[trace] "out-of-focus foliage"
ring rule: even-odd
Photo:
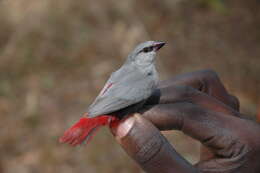
[[[226,10],[225,1],[223,0],[198,0],[200,5],[203,7],[210,8],[215,10],[219,12],[225,12]]]
[[[185,0],[126,0],[122,1],[114,0],[53,0],[1,0],[0,5],[0,128],[0,172],[13,173],[13,172],[26,173],[83,172],[94,173],[98,172],[113,173],[141,172],[116,143],[107,128],[102,130],[88,147],[73,148],[59,144],[57,139],[71,124],[75,122],[86,109],[103,85],[106,79],[111,72],[120,66],[127,54],[136,43],[147,40],[162,40],[168,43],[161,51],[158,59],[159,69],[162,79],[181,73],[188,72],[199,69],[212,68],[218,72],[228,89],[241,99],[242,111],[252,116],[255,114],[260,92],[260,2],[256,0],[197,0],[193,1]],[[180,153],[191,162],[195,162],[198,158],[198,147],[193,147],[195,142],[179,133],[171,132],[166,134]]]

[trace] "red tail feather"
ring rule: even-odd
[[[100,116],[92,118],[82,118],[75,124],[69,129],[65,132],[63,136],[58,140],[63,143],[67,143],[73,146],[75,146],[84,142],[85,140],[87,144],[92,138],[97,129],[102,126],[109,125],[113,122],[117,120],[117,118],[113,116],[103,115],[104,116]]]

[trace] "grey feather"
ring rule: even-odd
[[[128,56],[127,60],[123,66],[118,70],[112,74],[99,94],[92,104],[88,107],[88,116],[91,117],[108,114],[119,110],[147,99],[149,97],[150,97],[153,91],[156,87],[158,81],[158,77],[157,72],[155,68],[154,61],[155,53],[147,54],[140,53],[144,46],[148,46],[155,43],[153,42],[149,42],[142,45],[138,45],[136,49]]]

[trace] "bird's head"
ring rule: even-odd
[[[165,42],[155,41],[146,41],[136,46],[136,48],[130,53],[128,57],[128,61],[134,62],[135,64],[143,66],[149,65],[153,63],[156,56],[156,52],[162,47],[165,45]]]

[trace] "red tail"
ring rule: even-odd
[[[82,118],[75,124],[69,129],[65,132],[63,136],[58,140],[63,143],[67,143],[73,146],[75,146],[84,142],[85,140],[87,144],[92,138],[94,134],[100,126],[110,125],[112,122],[117,120],[117,118],[113,116],[103,115],[104,116],[100,116],[92,118]]]

